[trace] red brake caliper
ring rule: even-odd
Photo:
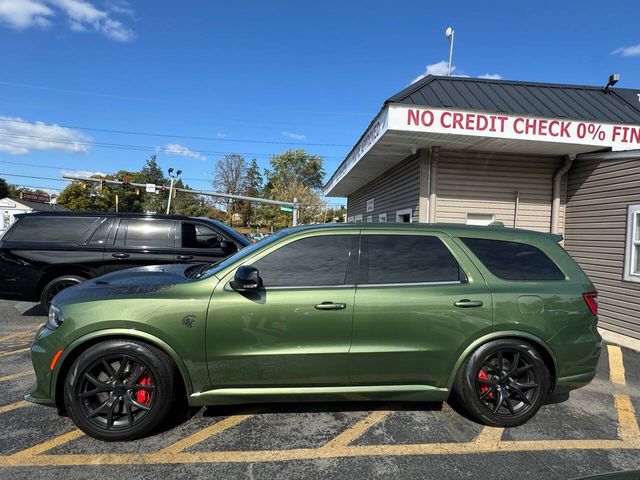
[[[142,404],[146,404],[150,403],[151,397],[150,392],[141,389],[136,392],[136,401]],[[139,385],[151,385],[151,380],[148,374],[143,374],[139,381]]]
[[[489,379],[486,373],[481,368],[478,373],[478,378],[482,380],[489,380]],[[481,384],[480,389],[482,394],[484,394],[489,388],[489,386],[485,384]],[[485,398],[493,398],[493,393],[491,393]]]

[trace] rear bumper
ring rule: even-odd
[[[553,391],[554,394],[559,394],[566,393],[573,390],[583,387],[590,383],[596,375],[595,367],[592,371],[586,373],[558,378],[556,382],[556,385]]]

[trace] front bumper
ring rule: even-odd
[[[59,337],[56,332],[48,329],[43,325],[38,331],[31,347],[31,357],[34,370],[36,377],[36,384],[33,391],[24,397],[26,401],[42,405],[51,406],[56,406],[55,395],[55,387],[53,384],[55,370],[51,370],[50,365],[55,352],[64,347],[58,339]]]

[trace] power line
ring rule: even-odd
[[[99,132],[158,137],[214,141],[243,143],[266,144],[308,146],[346,147],[350,147],[353,145],[345,144],[318,143],[296,142],[268,141],[264,140],[236,139],[213,137],[171,134],[143,132],[106,129],[89,127],[75,126],[60,124],[54,124],[60,127],[72,129]],[[48,125],[41,122],[36,122],[19,119],[0,118],[0,121],[7,122],[11,122],[35,125]]]
[[[29,139],[38,140],[67,145],[78,145],[105,148],[138,151],[151,151],[157,153],[171,154],[180,155],[180,153],[173,152],[162,147],[158,147],[138,145],[110,143],[106,143],[90,141],[60,139],[60,138],[25,135],[6,133],[0,133],[0,137],[4,137],[18,139]],[[234,154],[250,157],[265,158],[269,158],[278,154],[251,153],[198,150],[189,149],[189,152],[206,156],[224,156]],[[339,160],[343,157],[337,157],[323,157],[324,159]]]

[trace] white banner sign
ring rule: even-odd
[[[525,140],[590,145],[598,147],[611,147],[615,149],[624,150],[640,148],[640,126],[601,123],[557,118],[546,118],[484,113],[455,110],[391,105],[389,116],[389,129],[394,130],[463,135],[520,140]]]
[[[147,183],[149,184],[146,184],[146,192],[149,193],[156,193],[156,185],[151,183]]]

